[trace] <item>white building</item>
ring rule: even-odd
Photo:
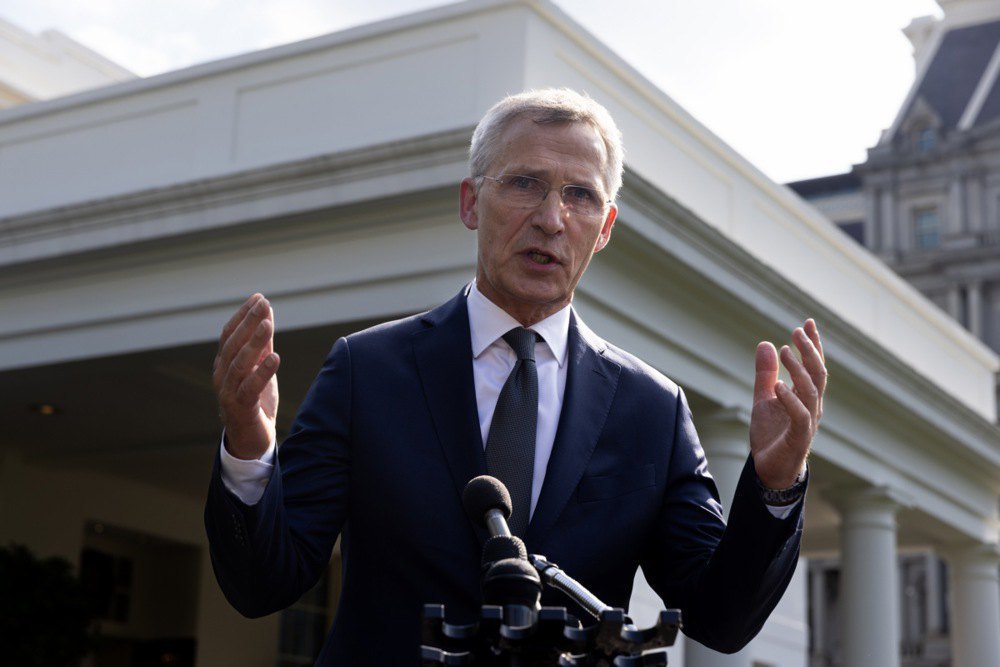
[[[462,3],[196,67],[0,112],[0,401],[5,427],[0,442],[0,541],[24,542],[36,551],[132,572],[113,592],[103,631],[119,638],[113,650],[128,652],[140,641],[186,638],[199,666],[307,664],[313,632],[335,600],[337,578],[290,613],[249,622],[226,605],[211,574],[200,511],[218,433],[209,370],[220,326],[250,291],[263,291],[276,305],[283,399],[278,426],[286,426],[335,335],[441,303],[473,275],[475,238],[457,220],[457,191],[471,129],[485,110],[507,92],[553,85],[585,90],[610,109],[625,133],[627,170],[614,242],[596,258],[577,294],[577,307],[590,326],[683,384],[723,495],[731,494],[744,457],[757,340],[780,340],[807,315],[821,322],[832,377],[822,431],[814,445],[804,555],[843,557],[845,665],[886,667],[899,663],[896,553],[916,546],[949,558],[956,666],[1000,665],[997,501],[1000,494],[1000,441],[993,393],[996,356],[784,187],[774,184],[561,11],[545,0],[487,0]],[[805,567],[761,636],[738,656],[722,657],[685,641],[672,650],[671,665],[806,665]],[[642,625],[657,602],[640,581],[631,610]]]
[[[134,74],[56,30],[48,30],[38,35],[31,34],[0,18],[0,109],[30,102],[58,97],[135,78]]]

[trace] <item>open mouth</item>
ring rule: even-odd
[[[528,251],[527,256],[534,262],[540,264],[549,264],[555,262],[555,259],[550,255],[537,251]]]

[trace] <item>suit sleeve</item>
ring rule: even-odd
[[[714,482],[708,474],[704,452],[699,442],[683,392],[678,392],[676,424],[663,504],[658,519],[658,529],[645,552],[641,565],[648,580],[667,606],[681,608],[685,634],[714,650],[730,654],[740,650],[757,634],[785,591],[797,564],[802,525],[802,502],[786,518],[778,519],[769,512],[756,487],[752,458],[748,457],[737,487],[727,526]]]
[[[221,479],[219,456],[217,452],[205,510],[205,521],[213,567],[221,589],[234,608],[248,617],[260,617],[291,605],[320,578],[347,517],[350,494],[351,432],[351,359],[347,339],[338,339],[302,404],[289,435],[281,446],[262,499],[249,507],[226,489]]]

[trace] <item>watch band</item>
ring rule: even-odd
[[[799,500],[804,494],[808,478],[808,466],[801,471],[793,484],[789,487],[782,489],[773,489],[764,485],[759,478],[755,479],[763,501],[766,505],[781,506],[789,505]]]

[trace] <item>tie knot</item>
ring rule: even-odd
[[[511,346],[519,360],[534,360],[534,350],[535,342],[539,337],[537,333],[522,327],[518,327],[510,330],[503,335],[503,339]]]

